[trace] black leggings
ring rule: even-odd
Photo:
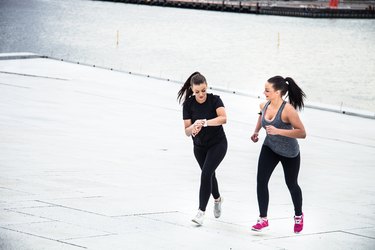
[[[297,180],[300,167],[300,154],[293,158],[284,157],[279,155],[275,153],[267,146],[263,145],[261,151],[259,158],[258,166],[257,181],[257,193],[259,209],[260,213],[260,217],[267,217],[268,206],[269,202],[269,198],[268,183],[270,179],[272,173],[279,162],[281,162],[284,171],[284,175],[286,183],[291,195],[293,203],[296,217],[302,215],[302,193]]]
[[[216,180],[215,171],[216,169],[224,158],[227,151],[227,141],[225,137],[222,141],[209,147],[204,147],[194,146],[194,154],[197,161],[202,171],[201,174],[201,179],[199,195],[199,209],[205,212],[211,192],[215,199],[219,198],[220,196],[217,179]]]

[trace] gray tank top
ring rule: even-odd
[[[282,156],[292,158],[296,157],[299,153],[299,145],[297,139],[278,135],[267,135],[263,144],[269,147],[273,151],[278,154]],[[292,125],[288,123],[284,123],[281,118],[281,115],[286,103],[285,100],[280,107],[277,113],[272,121],[265,120],[265,114],[270,102],[266,103],[262,111],[262,118],[261,122],[263,128],[268,125],[272,125],[277,128],[284,129],[289,129],[289,130],[293,129]]]

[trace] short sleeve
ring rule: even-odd
[[[186,100],[183,104],[183,120],[192,119],[191,108],[191,102],[188,100]]]
[[[216,108],[224,107],[223,101],[221,100],[220,96],[214,96],[214,102],[213,102],[215,110],[218,109]]]

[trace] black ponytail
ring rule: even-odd
[[[303,109],[304,105],[304,100],[306,97],[306,95],[302,90],[295,82],[292,78],[288,77],[286,77],[285,80],[287,82],[288,86],[288,91],[289,101],[292,106],[296,109],[300,109],[299,110]]]
[[[193,92],[191,87],[193,84],[197,84],[206,83],[206,81],[205,77],[198,72],[194,72],[193,74],[189,76],[189,77],[183,85],[181,89],[180,89],[178,93],[177,100],[178,100],[180,104],[182,100],[184,103],[184,101],[191,96],[192,96]]]
[[[304,106],[304,100],[306,97],[305,93],[302,90],[295,82],[292,78],[288,77],[284,78],[280,76],[276,76],[269,79],[268,80],[269,83],[273,84],[274,89],[277,90],[281,91],[281,96],[283,96],[287,93],[288,93],[289,103],[296,109],[301,110]]]

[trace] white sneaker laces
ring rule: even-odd
[[[260,218],[257,220],[257,224],[262,224],[265,220],[266,222],[266,219]]]
[[[200,217],[204,216],[204,212],[202,211],[198,211],[197,216],[196,214],[196,218],[200,218]]]

